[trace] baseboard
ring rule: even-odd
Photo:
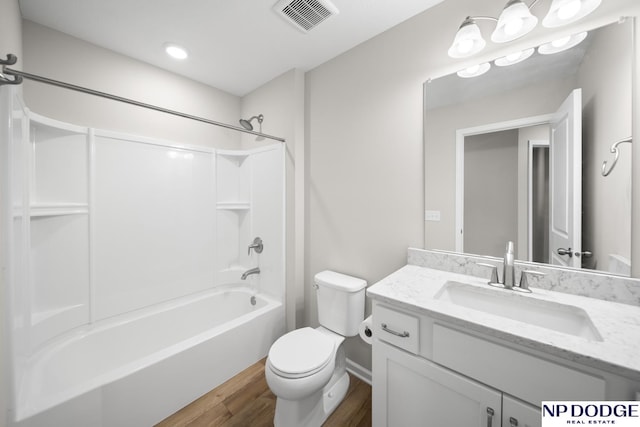
[[[371,371],[367,369],[347,358],[346,363],[346,368],[348,372],[370,385],[372,384],[372,375]]]

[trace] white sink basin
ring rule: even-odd
[[[586,312],[581,308],[565,304],[532,298],[527,295],[504,289],[483,288],[449,280],[438,292],[434,297],[435,299],[445,301],[471,309],[571,335],[595,341],[603,341],[601,336]]]

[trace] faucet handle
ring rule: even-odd
[[[519,286],[519,290],[523,291],[524,292],[531,292],[530,288],[529,287],[528,275],[541,277],[546,275],[547,274],[541,272],[530,270],[523,270],[520,279]]]
[[[489,280],[488,284],[495,284],[499,283],[498,274],[498,267],[495,265],[487,263],[476,262],[475,264],[479,266],[484,267],[491,268],[491,276]]]
[[[254,249],[255,252],[259,254],[262,253],[263,249],[263,243],[261,238],[260,237],[256,237],[253,241],[248,247],[248,255],[252,254],[251,253],[251,249]]]

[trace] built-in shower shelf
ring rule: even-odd
[[[218,150],[217,155],[225,158],[232,161],[238,165],[241,165],[244,161],[246,159],[250,156],[250,152],[244,151],[234,151]]]
[[[234,202],[218,202],[217,205],[217,209],[222,210],[226,210],[245,211],[249,210],[251,207],[250,202],[236,201]]]
[[[35,204],[30,206],[30,217],[43,217],[69,215],[77,215],[88,214],[89,210],[87,204],[75,203],[62,203],[58,204]]]

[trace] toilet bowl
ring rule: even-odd
[[[318,305],[318,313],[321,326],[315,329],[308,327],[295,330],[280,337],[270,348],[265,368],[266,381],[271,390],[277,398],[274,422],[274,427],[319,427],[335,409],[345,396],[349,385],[349,377],[346,371],[346,358],[343,343],[346,336],[356,336],[357,328],[364,317],[364,290],[367,284],[364,280],[325,270],[315,276]]]
[[[274,343],[270,349],[265,368],[266,381],[271,390],[277,398],[274,427],[320,426],[343,399],[349,386],[349,379],[346,369],[346,358],[342,344],[345,338],[324,328],[313,329],[308,327],[293,331],[283,336]]]

